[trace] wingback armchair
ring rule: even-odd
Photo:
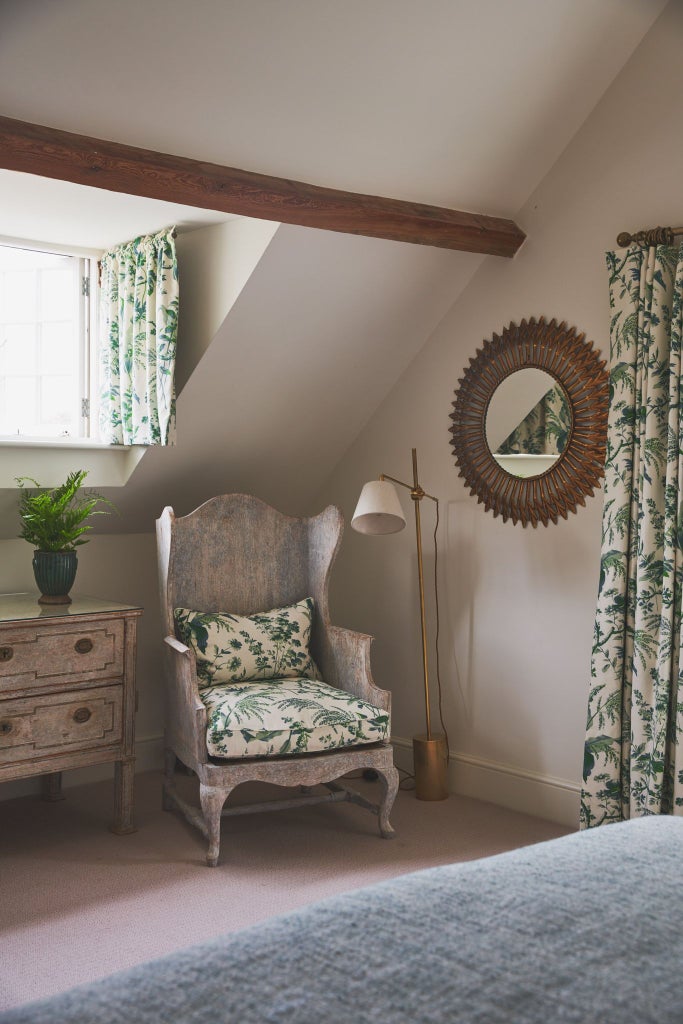
[[[376,813],[382,837],[394,835],[388,818],[399,786],[389,738],[390,693],[374,685],[369,667],[371,637],[334,626],[329,621],[328,590],[330,570],[341,541],[343,517],[334,505],[310,519],[285,516],[251,495],[229,494],[211,499],[187,516],[177,518],[168,506],[157,521],[160,592],[164,640],[166,706],[164,809],[176,808],[208,838],[207,865],[218,864],[221,816],[245,812],[245,807],[223,808],[232,790],[242,782],[259,780],[299,789],[297,797],[258,804],[262,810],[326,801],[350,801]],[[269,630],[280,652],[282,636],[294,638],[284,679],[267,677],[262,644],[250,635],[254,623]],[[336,780],[350,772],[374,768],[381,785],[381,799],[377,805]],[[201,809],[188,803],[179,793],[174,777],[176,758],[199,777]],[[293,605],[304,613],[303,626],[310,624],[310,649],[303,651],[306,629],[282,617]],[[245,662],[247,647],[254,654],[251,678]]]

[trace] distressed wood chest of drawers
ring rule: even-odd
[[[75,598],[70,605],[40,605],[36,594],[0,595],[0,782],[39,775],[43,777],[43,796],[51,800],[61,799],[61,771],[110,761],[115,763],[113,831],[122,834],[134,831],[132,816],[134,759],[135,671],[137,620],[143,609],[87,597]]]

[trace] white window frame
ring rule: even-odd
[[[0,236],[0,246],[47,253],[75,258],[80,261],[79,272],[80,279],[88,281],[88,295],[82,295],[79,301],[79,328],[80,336],[78,376],[79,407],[77,413],[78,432],[75,436],[0,435],[0,446],[15,445],[61,447],[81,447],[101,444],[97,435],[99,419],[98,358],[97,345],[98,294],[99,286],[98,262],[102,255],[101,251],[16,238]],[[88,415],[83,414],[83,400],[88,402]]]

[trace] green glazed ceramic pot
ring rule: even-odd
[[[41,593],[39,604],[65,604],[72,603],[68,593],[73,585],[77,569],[77,553],[73,551],[50,552],[35,550],[33,560],[33,567],[36,583]]]

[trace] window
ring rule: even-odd
[[[90,414],[90,294],[95,262],[82,257],[0,245],[0,436],[15,438],[80,438],[89,436]]]

